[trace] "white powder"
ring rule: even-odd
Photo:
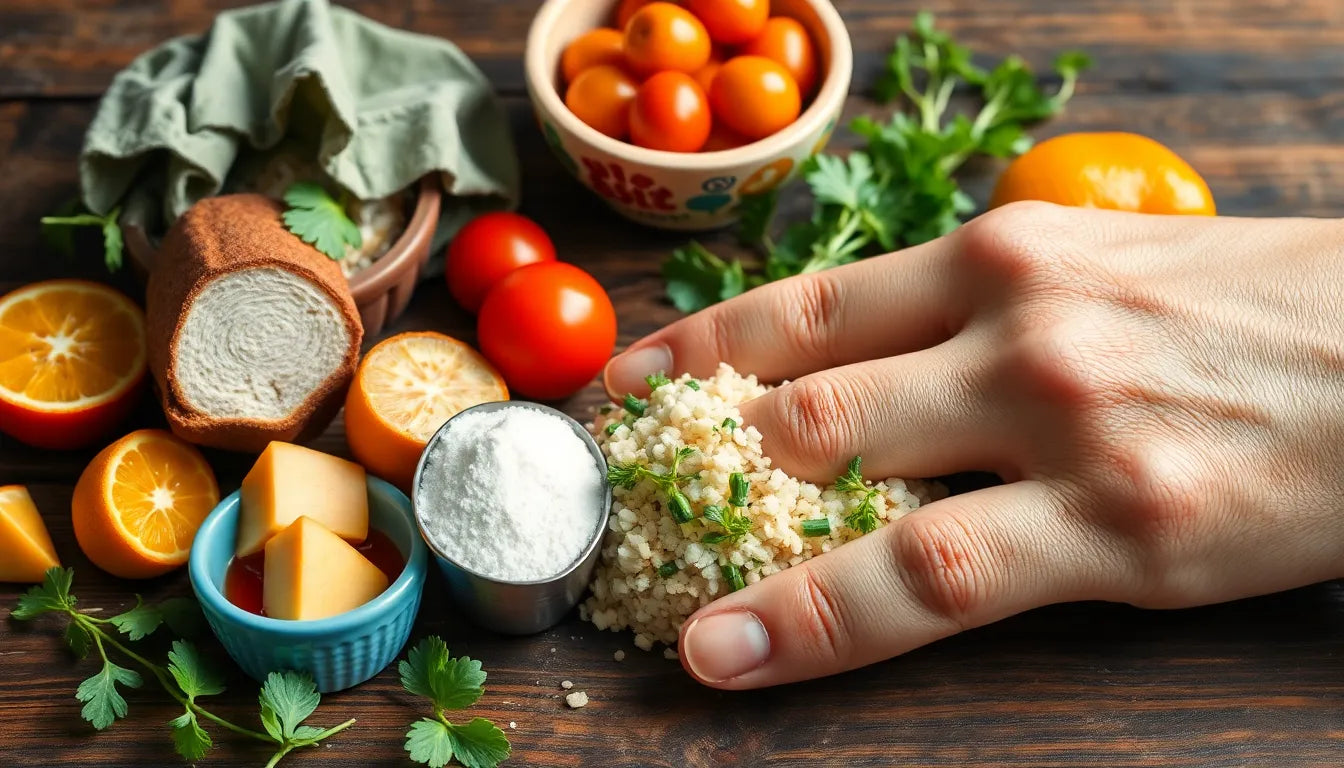
[[[430,450],[419,488],[420,515],[426,534],[437,549],[459,565],[485,577],[505,581],[538,581],[558,575],[574,563],[596,533],[605,510],[603,478],[591,453],[569,424],[556,416],[524,407],[508,407],[497,410],[468,412],[455,419]]]

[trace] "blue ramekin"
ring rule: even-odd
[[[222,593],[227,567],[233,555],[239,514],[239,491],[223,499],[202,524],[193,543],[189,563],[190,581],[213,632],[244,672],[260,682],[271,671],[292,670],[310,672],[320,692],[338,691],[358,685],[383,671],[396,657],[408,639],[419,608],[425,579],[427,555],[408,498],[392,485],[375,477],[367,478],[370,525],[388,536],[406,560],[401,574],[381,595],[351,611],[320,620],[290,621],[258,616],[231,604]]]

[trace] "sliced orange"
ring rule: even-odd
[[[59,561],[47,529],[30,495],[23,485],[0,486],[0,554],[0,582],[13,582],[34,583],[43,581],[46,570],[60,565]]]
[[[421,453],[431,436],[453,415],[473,405],[510,399],[504,379],[483,356],[461,341],[434,332],[412,332],[394,336],[375,345],[362,360],[347,394],[345,406],[345,426],[348,444],[356,460],[372,473],[408,491]]]
[[[82,448],[104,437],[131,409],[144,381],[147,359],[144,314],[129,298],[108,286],[79,280],[53,280],[27,285],[0,298],[0,430],[33,446],[58,449]]]
[[[202,521],[219,502],[218,486],[211,468],[196,448],[163,430],[136,430],[108,446],[95,457],[77,481],[72,501],[73,528],[82,551],[94,564],[113,575],[128,578],[148,578],[161,575],[187,562],[193,539]]]

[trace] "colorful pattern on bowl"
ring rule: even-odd
[[[407,560],[400,577],[380,596],[354,610],[333,617],[312,621],[285,621],[251,614],[230,603],[222,593],[226,570],[233,554],[239,511],[238,491],[223,499],[202,524],[192,548],[189,565],[190,581],[213,632],[245,673],[260,682],[271,671],[290,670],[310,672],[322,693],[347,689],[372,678],[393,662],[409,638],[419,607],[424,584],[427,556],[406,495],[386,482],[370,476],[368,486],[371,525],[387,534]]]

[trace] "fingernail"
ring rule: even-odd
[[[683,637],[681,651],[693,673],[706,682],[716,683],[737,677],[761,666],[769,657],[770,643],[766,629],[755,615],[747,611],[727,611],[695,620],[687,629]]]
[[[671,373],[673,362],[670,349],[665,344],[653,344],[634,349],[617,356],[608,362],[604,372],[604,385],[609,393],[618,397],[627,392],[641,392],[648,387],[643,380],[646,376],[659,372]]]

